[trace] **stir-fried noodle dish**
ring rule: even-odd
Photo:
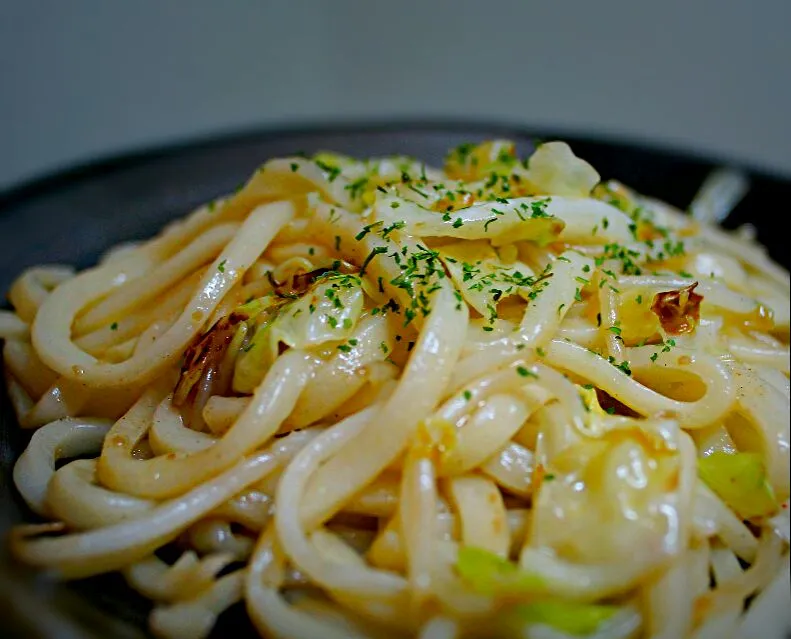
[[[544,142],[527,158],[517,158],[513,142],[496,140],[452,148],[441,170],[403,156],[359,160],[328,152],[268,160],[240,189],[173,222],[152,240],[115,247],[90,270],[44,265],[23,272],[8,292],[13,311],[0,311],[7,392],[30,442],[13,469],[16,487],[40,522],[13,528],[8,543],[15,558],[66,580],[119,570],[131,588],[153,601],[149,627],[158,638],[205,638],[223,611],[240,601],[261,636],[286,638],[411,637],[438,639],[533,637],[728,637],[757,614],[762,594],[787,567],[789,536],[789,273],[770,259],[747,227],[730,233],[717,226],[716,198],[700,199],[689,215],[602,177],[563,142]]]

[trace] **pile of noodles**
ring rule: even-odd
[[[509,637],[734,638],[762,609],[760,595],[789,564],[789,273],[771,261],[746,229],[733,235],[717,228],[727,177],[696,201],[692,217],[601,176],[565,144],[551,141],[520,160],[512,143],[497,140],[453,148],[440,171],[405,156],[360,160],[329,153],[269,160],[233,195],[209,203],[142,244],[119,246],[83,273],[61,266],[40,266],[22,273],[8,294],[15,311],[0,314],[7,386],[22,428],[34,431],[13,472],[17,488],[31,508],[48,522],[13,529],[10,547],[17,558],[66,579],[119,570],[131,587],[154,601],[149,626],[158,637],[206,637],[223,611],[240,600],[261,635],[288,638],[407,637],[446,639]]]

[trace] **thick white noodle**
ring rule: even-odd
[[[111,421],[92,418],[64,418],[41,428],[34,433],[30,442],[15,464],[13,472],[14,483],[30,508],[41,515],[47,514],[46,499],[48,485],[55,473],[55,466],[58,459],[99,452],[111,425]]]
[[[195,294],[175,324],[157,341],[128,360],[117,364],[103,363],[75,346],[71,338],[71,327],[76,316],[83,307],[96,298],[113,290],[119,283],[119,267],[104,266],[87,271],[60,286],[47,298],[34,323],[32,333],[33,342],[42,360],[50,367],[68,378],[98,387],[119,386],[147,382],[182,356],[185,348],[205,324],[214,309],[234,284],[238,282],[283,225],[293,216],[293,207],[287,202],[260,206],[251,213],[237,233],[208,269]]]

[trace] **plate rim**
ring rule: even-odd
[[[399,132],[424,133],[491,133],[498,136],[540,139],[550,137],[564,141],[601,145],[636,153],[649,153],[656,156],[712,166],[727,166],[742,170],[759,179],[791,184],[791,173],[729,154],[710,152],[659,138],[643,139],[637,135],[613,132],[605,129],[595,132],[582,127],[554,126],[504,120],[455,117],[405,117],[401,118],[330,119],[325,121],[313,119],[295,123],[234,127],[185,136],[161,142],[123,145],[118,148],[65,162],[62,166],[44,170],[0,188],[0,213],[27,200],[83,180],[95,178],[143,162],[253,139],[264,141],[280,138],[346,134],[353,135],[390,134]]]

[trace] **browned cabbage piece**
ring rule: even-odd
[[[178,383],[174,391],[173,404],[177,406],[181,406],[193,399],[198,387],[199,381],[218,367],[235,333],[239,323],[249,318],[243,313],[234,312],[229,315],[220,319],[207,331],[198,338],[196,342],[187,349]]]
[[[704,297],[693,291],[698,285],[697,281],[688,286],[674,290],[657,293],[654,297],[651,309],[657,316],[663,328],[667,334],[676,335],[693,332],[700,319],[700,304]]]
[[[181,406],[194,400],[201,381],[210,376],[214,377],[242,323],[248,323],[263,314],[267,316],[276,313],[286,300],[279,300],[270,295],[250,301],[237,307],[228,315],[220,319],[204,333],[186,350],[179,380],[174,391],[173,405]]]
[[[220,319],[194,342],[186,351],[179,381],[175,389],[173,401],[174,405],[181,406],[193,401],[200,385],[201,380],[206,380],[207,376],[214,376],[242,322],[249,322],[262,314],[270,320],[287,301],[300,298],[323,276],[329,273],[349,273],[356,272],[356,268],[344,262],[338,262],[331,268],[321,268],[306,272],[297,272],[294,276],[283,282],[275,281],[269,273],[274,294],[260,298],[239,306],[227,316]]]

